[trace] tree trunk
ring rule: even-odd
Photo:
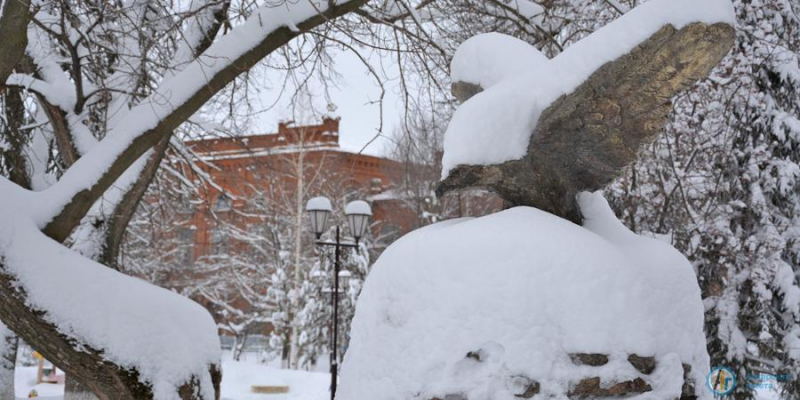
[[[123,368],[105,359],[102,352],[88,344],[62,334],[57,326],[45,320],[46,313],[42,310],[33,309],[29,306],[24,289],[7,271],[3,261],[0,257],[0,319],[15,332],[47,359],[51,361],[68,375],[72,375],[98,396],[100,400],[132,400],[151,399],[153,395],[149,385],[141,382],[137,371]],[[193,376],[190,380],[177,389],[178,398],[185,400],[196,400],[200,382]],[[218,396],[221,377],[221,372],[218,365],[209,365],[208,369],[212,383]]]
[[[234,345],[232,350],[233,352],[232,356],[234,361],[240,361],[242,353],[244,351],[249,334],[243,333],[244,334],[239,334],[235,336],[235,340]]]
[[[15,400],[15,390],[14,381],[16,358],[18,343],[18,339],[14,333],[0,322],[0,400]]]
[[[304,133],[300,131],[297,138],[299,145],[299,149],[297,161],[295,165],[297,177],[295,199],[295,229],[293,287],[295,297],[299,293],[302,285],[301,267],[302,245],[303,221],[304,205],[303,201],[305,193],[305,170],[304,159],[305,155],[304,140]],[[290,346],[290,369],[299,369],[299,325],[297,321],[297,316],[298,312],[292,307],[292,300],[290,297],[289,301],[290,307],[289,317],[291,327]]]
[[[543,112],[531,137],[525,158],[489,166],[463,165],[454,168],[436,189],[439,196],[448,191],[473,187],[482,187],[494,191],[511,206],[532,206],[578,223],[583,221],[574,198],[579,191],[598,191],[617,178],[627,166],[636,160],[640,148],[652,142],[662,130],[672,109],[671,98],[706,76],[733,46],[734,30],[730,25],[693,23],[678,30],[671,25],[665,26],[629,53],[602,66],[572,93],[560,97]],[[462,102],[481,89],[474,84],[457,82],[453,90]]]
[[[0,94],[4,90],[6,80],[13,70],[21,56],[23,55],[28,42],[27,33],[27,28],[30,18],[30,0],[0,0],[0,40],[0,72]]]
[[[30,139],[30,132],[19,128],[26,124],[24,100],[22,90],[15,87],[9,87],[1,94],[5,101],[5,118],[0,127],[0,137],[4,138],[6,146],[0,146],[0,171],[6,170],[9,180],[24,188],[30,189],[31,185],[27,162],[25,156]]]
[[[73,379],[69,375],[66,376],[65,393],[64,400],[98,400],[98,397],[93,394],[88,388],[80,384],[77,380]]]

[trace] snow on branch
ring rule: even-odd
[[[151,383],[154,399],[173,399],[176,389],[194,376],[201,380],[201,398],[213,400],[214,394],[208,369],[219,361],[219,344],[213,319],[201,306],[179,295],[117,272],[83,257],[44,236],[33,223],[20,212],[20,206],[13,197],[0,196],[0,218],[4,222],[0,228],[0,282],[4,286],[0,294],[0,317],[21,335],[34,328],[43,343],[30,343],[70,373],[75,371],[77,360],[95,362],[99,359],[108,360],[138,373],[140,381]],[[58,332],[71,340],[76,349],[62,348],[55,350],[63,340],[50,336],[51,330],[36,328],[37,323],[51,324],[59,328],[51,332]],[[23,317],[22,304],[39,314],[38,320]],[[107,375],[95,370],[97,381],[109,379]],[[64,353],[75,352],[66,360],[57,351]],[[5,287],[14,284],[18,289]]]
[[[32,206],[32,216],[40,227],[52,238],[63,239],[76,226],[80,218],[102,194],[135,160],[156,143],[161,136],[167,135],[195,112],[215,93],[262,58],[301,33],[354,9],[362,4],[363,0],[333,2],[313,0],[305,0],[295,3],[288,2],[277,6],[263,6],[249,20],[226,35],[209,47],[207,51],[174,76],[165,80],[153,94],[126,113],[110,131],[105,139],[67,170],[60,181],[44,192]]]
[[[134,179],[146,157],[157,143],[167,143],[174,130],[240,74],[299,35],[361,6],[365,0],[299,0],[260,7],[245,23],[233,29],[180,70],[163,78],[157,88],[134,106],[114,109],[124,115],[108,126],[104,140],[82,148],[80,157],[66,170],[59,181],[41,192],[28,191],[0,176],[0,269],[0,318],[67,373],[77,377],[94,392],[116,399],[153,398],[214,399],[219,381],[219,345],[214,322],[202,307],[176,294],[130,278],[77,254],[61,244],[104,195],[115,204],[121,199],[109,190],[113,184],[124,190]],[[41,89],[45,102],[48,96],[65,95],[51,99],[68,120],[86,117],[78,105],[85,98],[81,81],[61,67],[81,67],[81,60],[56,60],[52,53],[28,53],[37,69],[15,77],[16,82]],[[78,43],[83,34],[69,38],[69,51],[80,53]],[[48,24],[38,23],[29,30],[34,33],[50,29]],[[53,37],[53,32],[38,38],[44,46]],[[68,23],[54,28],[64,33]]]

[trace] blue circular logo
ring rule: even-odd
[[[728,367],[715,367],[708,375],[706,381],[709,388],[716,396],[724,396],[730,394],[735,388],[737,383],[735,374]]]

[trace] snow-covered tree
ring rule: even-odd
[[[785,378],[799,369],[800,299],[797,218],[800,200],[797,181],[800,143],[800,23],[797,3],[777,0],[735,1],[738,22],[736,47],[708,77],[676,100],[668,131],[625,176],[608,190],[622,218],[634,230],[665,236],[694,262],[706,304],[706,331],[713,364],[733,367],[742,382],[733,395],[738,399],[752,399],[757,379],[747,379],[760,374],[771,374],[783,378],[769,383],[780,385],[785,399],[797,399],[800,394],[797,380]]]
[[[333,344],[333,321],[334,263],[334,253],[332,248],[325,248],[320,253],[320,257],[309,272],[300,293],[304,304],[298,315],[299,321],[301,366],[310,369],[331,352]],[[369,258],[370,240],[360,242],[358,249],[345,248],[342,252],[340,274],[340,285],[338,299],[338,364],[342,360],[348,346],[351,321],[355,313],[355,305],[363,282],[369,272],[370,262]]]

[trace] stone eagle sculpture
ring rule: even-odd
[[[337,400],[465,400],[566,399],[711,400],[714,394],[706,388],[710,365],[704,330],[704,308],[696,276],[687,259],[667,243],[634,234],[618,220],[601,193],[591,193],[613,181],[636,158],[640,148],[655,139],[664,126],[672,107],[671,98],[708,74],[733,45],[735,20],[731,0],[649,0],[549,60],[526,42],[496,33],[475,36],[459,46],[450,68],[454,94],[462,103],[451,120],[444,138],[443,177],[438,193],[472,187],[488,188],[504,199],[509,209],[486,216],[445,221],[413,231],[389,246],[374,264],[359,297]]]
[[[625,55],[604,64],[571,92],[558,98],[541,112],[527,147],[527,152],[522,158],[489,165],[462,164],[454,166],[439,184],[437,194],[473,187],[486,188],[498,194],[505,202],[507,207],[523,205],[532,206],[578,223],[582,219],[574,198],[578,192],[600,190],[619,176],[624,168],[635,161],[640,148],[652,142],[664,128],[672,107],[671,98],[705,77],[731,48],[734,41],[734,29],[730,24],[693,22],[678,29],[671,25],[666,25]],[[452,92],[462,105],[483,90],[480,83],[453,79]]]

